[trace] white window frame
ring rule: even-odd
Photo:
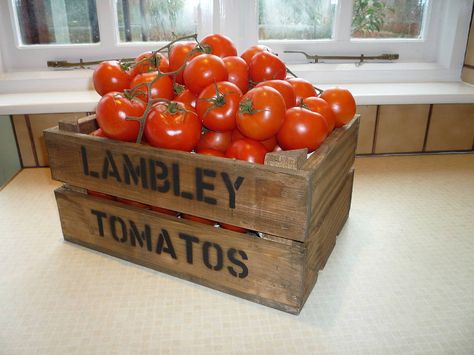
[[[334,40],[300,41],[258,41],[258,0],[201,0],[201,18],[198,22],[198,30],[201,37],[209,33],[222,33],[231,37],[235,42],[240,52],[247,47],[258,42],[269,45],[287,62],[295,73],[316,83],[412,82],[443,81],[459,81],[466,46],[473,0],[431,0],[423,30],[424,35],[423,39],[350,39],[352,8],[352,0],[339,0],[337,10]],[[63,82],[68,73],[45,71],[47,60],[67,60],[117,58],[134,56],[143,51],[158,48],[162,42],[142,42],[122,43],[119,39],[115,0],[97,0],[97,12],[101,42],[94,44],[72,45],[43,45],[25,46],[20,44],[19,28],[13,19],[15,10],[10,0],[0,0],[1,7],[9,11],[0,11],[0,51],[4,58],[0,62],[0,70],[3,63],[4,72],[26,71],[33,57],[39,64],[30,68],[35,71],[34,76],[39,82],[30,86],[31,90],[36,90],[46,79],[57,78],[50,81],[52,89],[77,90],[71,86],[78,81]],[[366,63],[358,67],[352,63],[340,64],[305,64],[304,58],[294,54],[284,54],[283,50],[303,50],[309,53],[326,54],[380,54],[386,52],[399,53],[402,59],[394,63]],[[90,82],[90,72],[79,73],[70,71],[71,77],[78,78],[83,76]],[[18,90],[24,90],[24,86],[18,86]]]
[[[147,42],[121,42],[119,36],[116,0],[96,0],[98,22],[100,37],[100,42],[96,43],[74,44],[51,44],[25,45],[21,43],[21,35],[16,15],[16,9],[11,0],[0,0],[1,7],[9,11],[0,11],[0,20],[4,25],[0,27],[0,51],[8,55],[3,55],[4,65],[7,71],[47,70],[47,60],[61,60],[78,61],[81,57],[85,60],[97,60],[111,58],[133,57],[144,51],[156,49],[165,44],[166,42],[151,41]],[[213,0],[200,0],[201,11],[197,23],[199,33],[211,33],[213,18]]]

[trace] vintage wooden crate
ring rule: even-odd
[[[323,268],[335,244],[336,238],[345,223],[350,209],[353,175],[353,166],[359,121],[357,117],[345,126],[334,131],[322,146],[308,158],[305,150],[267,154],[264,166],[239,161],[155,148],[131,143],[126,143],[87,135],[97,127],[94,116],[90,116],[76,121],[66,121],[44,132],[53,178],[67,184],[55,191],[64,236],[66,240],[210,287],[291,313],[299,313],[316,282],[318,271]],[[87,195],[85,188],[242,227],[259,232],[260,238],[255,234],[242,234]]]

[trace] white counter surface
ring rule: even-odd
[[[358,354],[427,353],[474,353],[474,183],[474,154],[437,156],[356,158],[356,172],[351,213],[325,268],[320,274],[316,285],[300,315],[294,316],[145,268],[63,241],[53,191],[60,183],[51,181],[48,169],[26,169],[0,192],[0,353],[5,354],[145,354],[312,354],[335,353]]]

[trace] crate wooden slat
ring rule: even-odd
[[[358,118],[334,132],[318,150],[308,156],[305,150],[266,154],[265,165],[257,165],[233,160],[160,149],[132,143],[125,143],[87,135],[97,127],[94,116],[72,122],[60,122],[60,126],[44,131],[53,178],[64,182],[65,186],[55,191],[64,236],[66,240],[210,287],[291,313],[299,314],[316,281],[318,273],[325,265],[349,213],[352,192],[353,168],[358,126]],[[260,238],[254,233],[242,234],[87,195],[86,189],[97,191],[243,227],[259,232]]]
[[[53,178],[72,185],[195,215],[298,241],[304,241],[312,227],[311,223],[312,205],[310,199],[315,200],[313,194],[314,174],[321,169],[317,168],[311,169],[307,167],[308,163],[318,160],[319,151],[329,154],[339,149],[339,141],[349,140],[356,141],[358,120],[354,119],[345,129],[334,132],[329,142],[322,145],[318,151],[314,152],[301,169],[293,169],[277,167],[278,162],[274,161],[267,165],[254,165],[239,161],[161,149],[117,141],[75,133],[68,122],[68,132],[57,128],[48,129],[44,131]],[[78,129],[87,128],[83,133],[88,133],[93,125],[88,121],[95,121],[93,116],[78,123]],[[296,164],[302,164],[301,154]]]

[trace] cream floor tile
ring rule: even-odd
[[[413,353],[474,353],[474,154],[437,156],[357,158],[353,202],[350,217],[339,237],[335,249],[300,315],[293,316],[80,247],[63,241],[52,190],[60,184],[51,181],[48,169],[26,169],[0,193],[0,354],[130,354],[134,353],[173,354],[299,354],[332,353],[348,354]]]

